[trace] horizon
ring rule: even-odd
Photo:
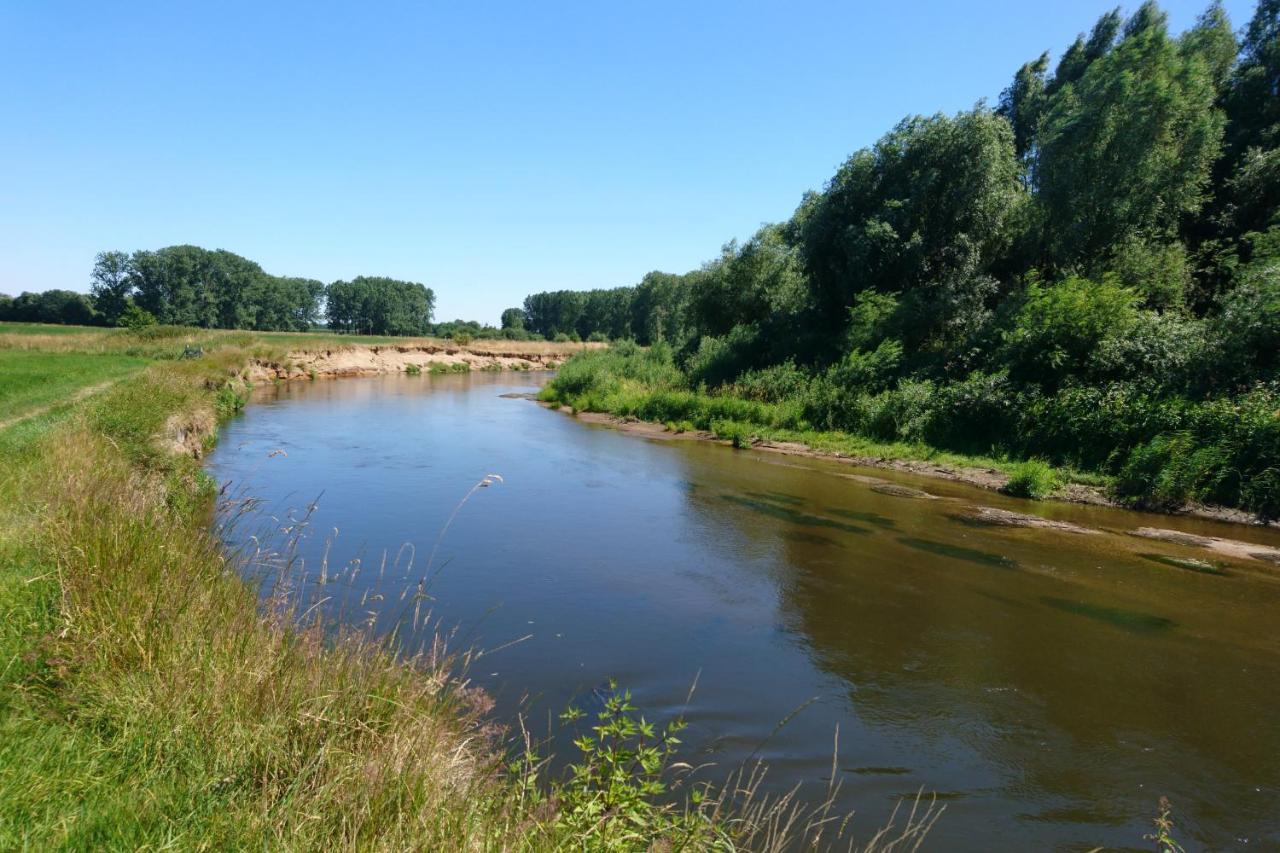
[[[714,257],[720,245],[790,215],[806,190],[821,189],[840,163],[909,115],[956,112],[997,98],[1020,65],[1048,49],[1054,59],[1113,2],[1052,9],[1028,19],[1010,2],[990,2],[977,12],[931,1],[909,8],[859,11],[816,2],[786,10],[759,4],[685,9],[669,4],[636,12],[587,8],[426,11],[398,4],[370,12],[332,9],[310,20],[301,5],[263,10],[239,3],[224,13],[134,5],[126,12],[72,3],[0,10],[0,82],[11,124],[0,151],[8,165],[0,242],[0,293],[58,288],[86,292],[95,253],[188,244],[236,252],[275,274],[331,281],[381,274],[424,283],[437,294],[436,318],[497,324],[500,313],[534,291],[632,286],[649,270],[683,273]],[[1164,2],[1173,33],[1188,28],[1208,3]],[[1255,3],[1223,3],[1237,30],[1247,22]]]

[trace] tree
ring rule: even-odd
[[[129,297],[133,288],[129,258],[126,253],[117,251],[108,251],[97,254],[91,276],[90,290],[94,306],[102,322],[108,325],[118,325],[121,317],[129,303]]]
[[[1128,238],[1161,241],[1173,239],[1182,220],[1198,211],[1205,198],[1211,168],[1218,152],[1223,128],[1223,116],[1214,107],[1216,94],[1210,70],[1201,57],[1181,51],[1167,33],[1164,14],[1149,1],[1126,23],[1122,40],[1106,54],[1092,61],[1076,81],[1063,84],[1049,99],[1036,146],[1035,180],[1044,217],[1044,234],[1049,259],[1056,268],[1095,267]]]
[[[525,313],[522,308],[516,307],[504,310],[501,315],[501,329],[523,330],[525,327]]]
[[[384,277],[357,277],[349,281],[334,282],[327,289],[327,314],[329,327],[336,330],[359,334],[390,335],[424,335],[430,333],[435,301],[434,292],[420,283],[396,280]]]
[[[814,306],[826,322],[842,325],[855,296],[866,289],[884,293],[962,287],[979,282],[992,263],[1008,248],[1026,192],[1020,182],[1012,129],[1007,122],[982,105],[956,116],[908,117],[873,147],[854,154],[838,171],[823,194],[798,213],[803,257],[809,276]]]

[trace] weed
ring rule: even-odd
[[[1048,497],[1060,487],[1061,481],[1058,472],[1045,461],[1033,459],[1018,463],[1013,467],[1009,480],[1001,489],[1005,494],[1037,500],[1041,500]]]

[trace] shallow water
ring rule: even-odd
[[[501,721],[523,709],[535,731],[546,732],[549,716],[616,677],[652,719],[681,713],[694,680],[685,758],[715,779],[754,754],[769,762],[769,785],[818,799],[826,792],[838,727],[837,771],[843,807],[856,809],[852,833],[865,840],[901,799],[934,792],[946,808],[929,841],[932,849],[1145,847],[1159,796],[1171,798],[1180,839],[1191,847],[1274,849],[1280,839],[1280,569],[1123,534],[1143,524],[1280,544],[1275,532],[1097,508],[1032,504],[957,484],[827,462],[770,456],[701,442],[653,440],[590,425],[505,394],[531,390],[541,376],[479,373],[306,383],[261,389],[246,414],[227,425],[207,467],[230,494],[256,497],[282,528],[316,501],[299,553],[313,583],[327,557],[326,608],[355,623],[373,609],[377,631],[387,632],[408,609],[399,596],[422,576],[437,536],[468,491],[488,473],[503,477],[462,504],[435,552],[430,590],[433,621],[454,631],[453,646],[493,650],[472,663],[471,676],[495,696]],[[1102,536],[975,526],[953,516],[977,504],[1034,512],[1112,531]],[[883,477],[942,497],[932,500],[883,494],[850,473]],[[236,534],[243,543],[255,523],[242,522]],[[771,738],[778,721],[803,708]]]

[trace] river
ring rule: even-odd
[[[765,759],[769,789],[822,798],[835,761],[841,808],[855,810],[851,833],[863,839],[920,789],[946,807],[925,848],[947,850],[1145,848],[1159,797],[1171,799],[1179,837],[1190,847],[1273,849],[1280,839],[1280,568],[1208,555],[1209,567],[1180,561],[1206,552],[1125,534],[1145,524],[1280,545],[1276,532],[1086,506],[1034,504],[943,480],[728,448],[707,442],[654,440],[586,424],[512,395],[533,390],[545,375],[472,373],[296,383],[259,389],[245,414],[225,425],[207,468],[229,495],[259,499],[258,514],[227,535],[244,548],[249,532],[290,526],[314,504],[297,551],[313,584],[325,573],[324,606],[335,617],[389,631],[407,611],[400,597],[430,568],[430,625],[450,633],[453,648],[483,650],[468,673],[496,699],[495,718],[511,724],[521,712],[535,733],[569,703],[591,704],[611,677],[628,689],[651,720],[686,715],[685,759],[714,781],[745,760]],[[972,504],[1031,512],[1107,530],[1093,537],[1051,530],[977,526],[959,517]],[[849,474],[881,477],[937,495],[934,500],[899,496]]]

